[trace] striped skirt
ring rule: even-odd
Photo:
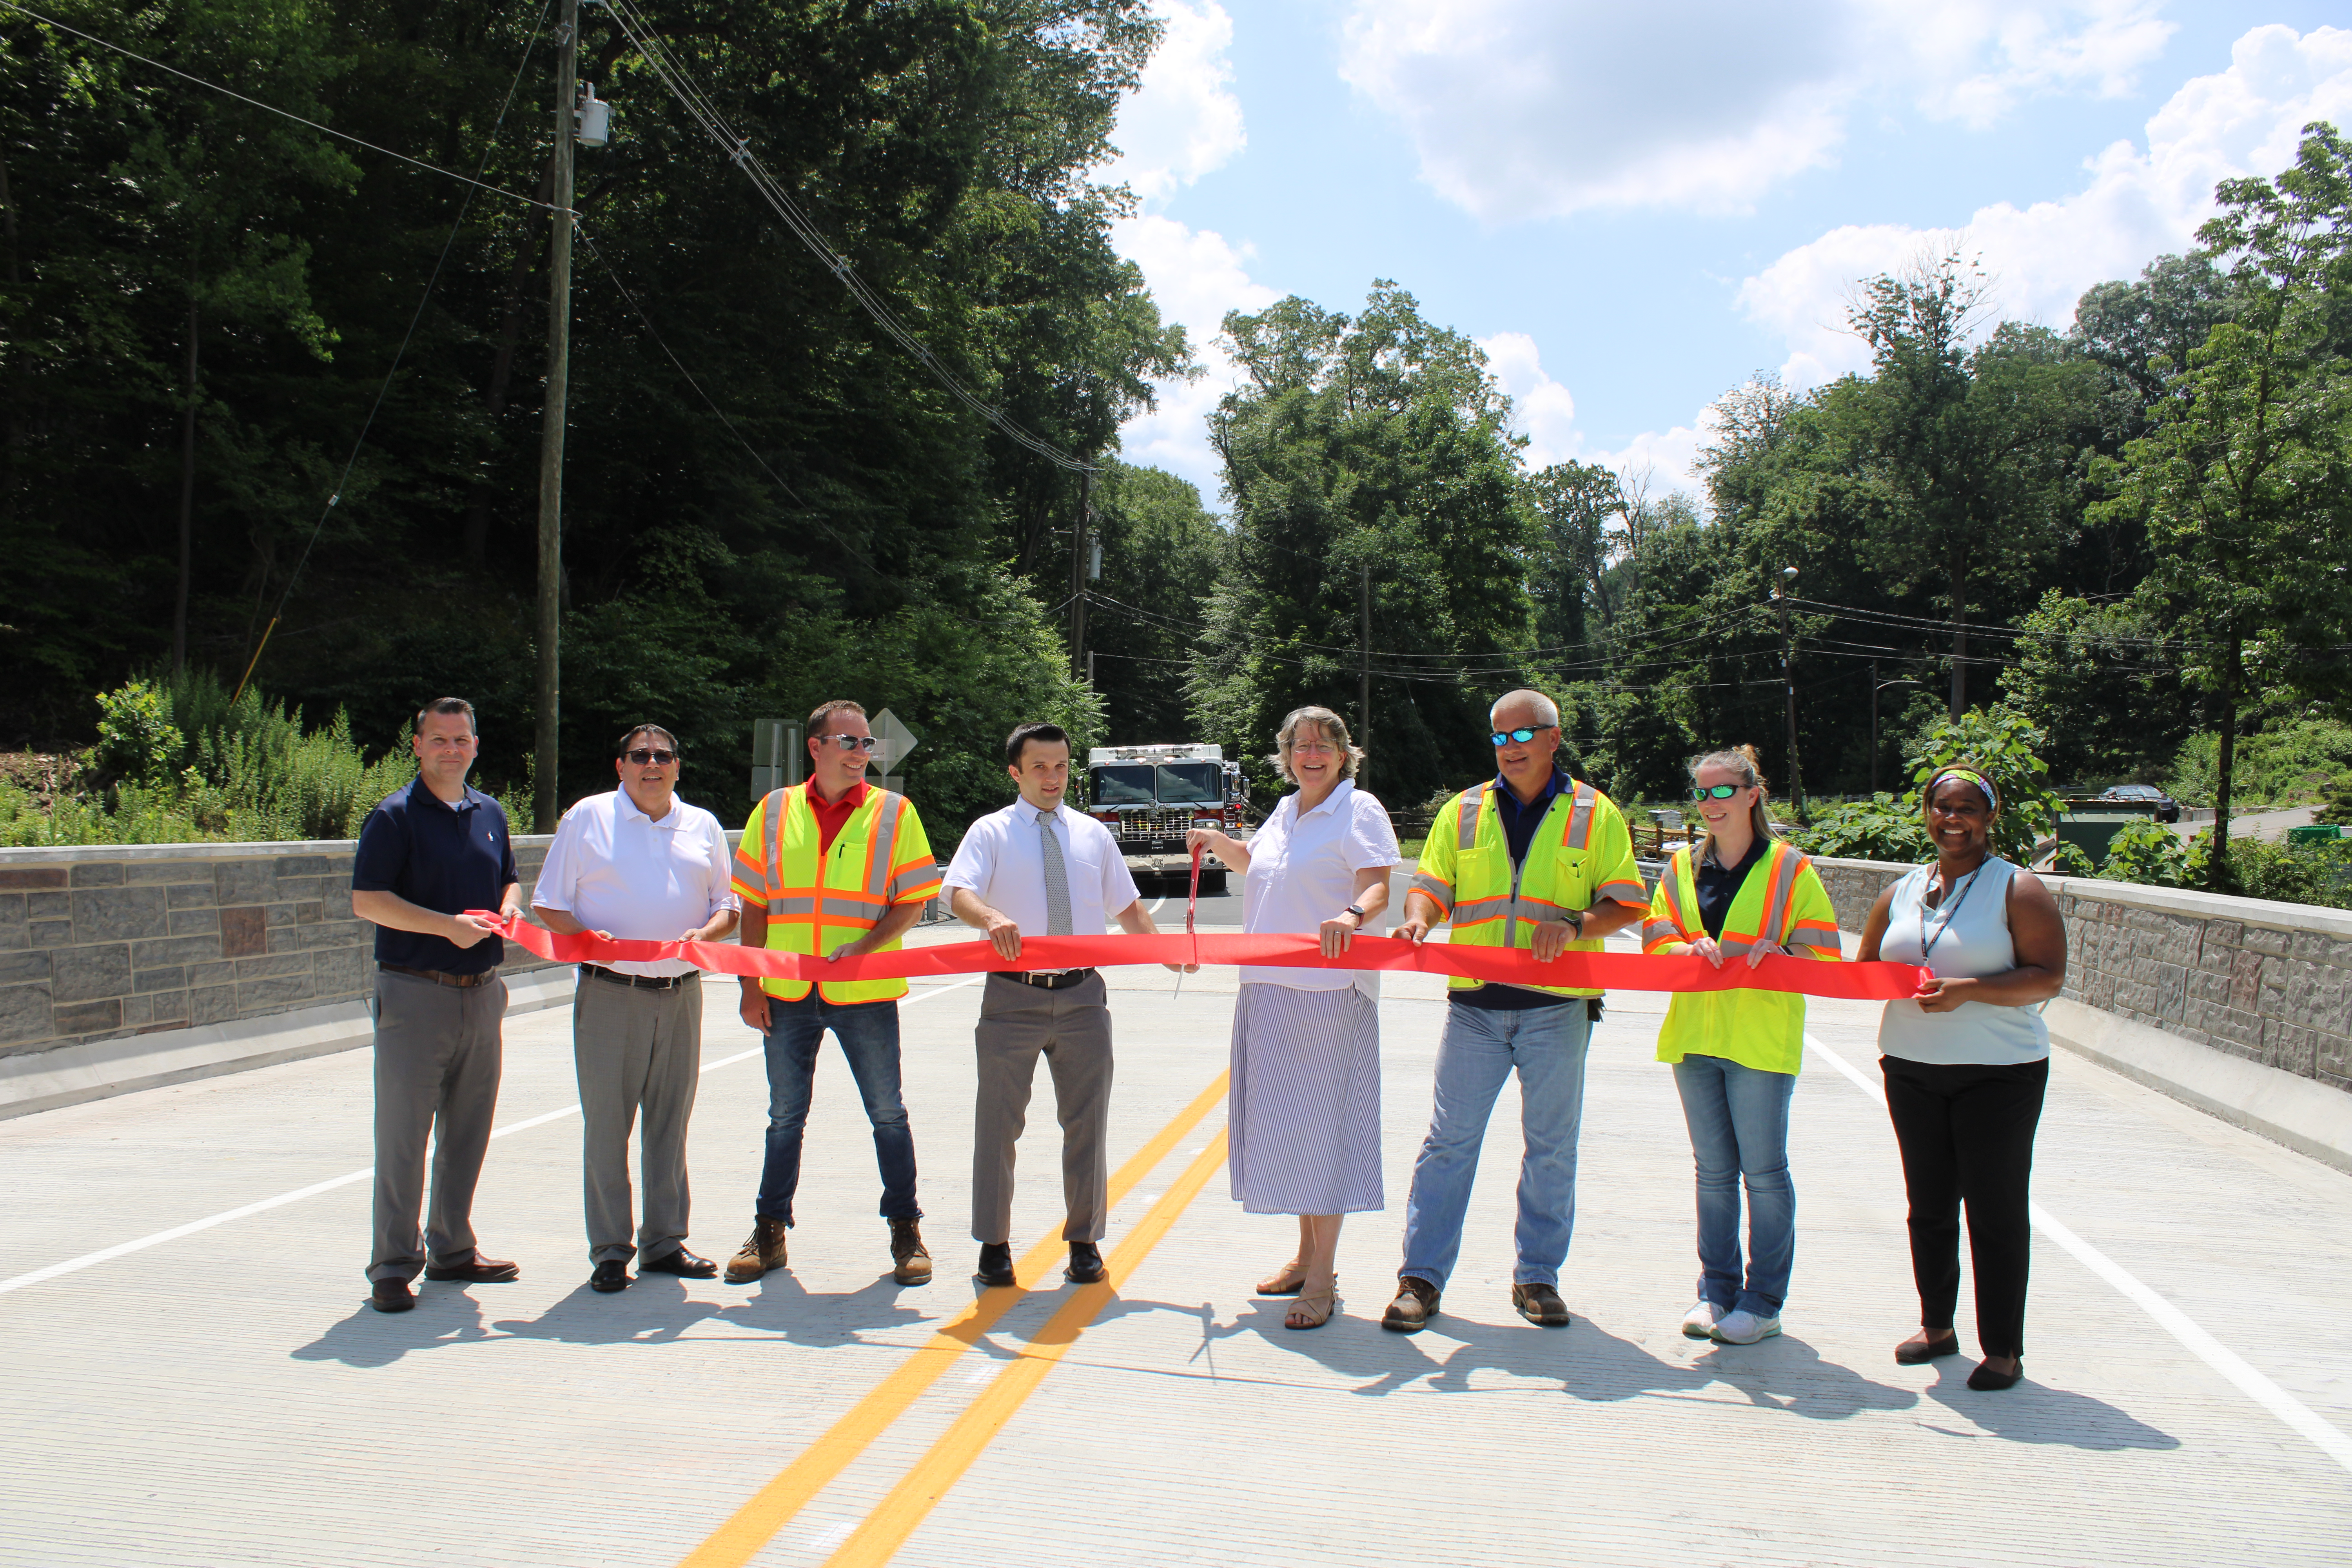
[[[1250,1213],[1310,1215],[1378,1211],[1384,1207],[1381,1154],[1381,1104],[1378,1016],[1375,1004],[1359,987],[1311,992],[1267,983],[1245,983],[1240,986],[1233,1026],[1228,1121],[1232,1195]]]

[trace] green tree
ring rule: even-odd
[[[1262,756],[1288,709],[1318,702],[1352,716],[1373,758],[1367,779],[1392,806],[1415,805],[1444,786],[1459,787],[1492,764],[1484,736],[1487,704],[1523,676],[1530,609],[1524,583],[1528,515],[1508,406],[1475,342],[1424,320],[1411,294],[1381,279],[1355,318],[1291,297],[1255,314],[1228,314],[1224,340],[1248,380],[1221,401],[1210,429],[1223,463],[1235,526],[1229,563],[1211,599],[1190,687],[1195,714],[1210,738]],[[1360,712],[1360,654],[1367,598],[1373,658],[1370,723]]]
[[[1998,678],[2002,702],[2027,715],[2050,739],[2042,753],[2061,778],[2077,783],[2149,782],[2158,780],[2197,721],[2195,696],[2181,680],[2179,647],[2147,605],[2137,600],[2095,604],[2053,588],[2022,621],[2012,660]]]
[[[1192,647],[1200,634],[1203,602],[1214,589],[1226,558],[1229,537],[1201,502],[1194,486],[1164,471],[1108,460],[1095,488],[1095,522],[1102,551],[1102,577],[1091,584],[1086,636],[1090,653],[1097,654],[1095,689],[1103,708],[1106,744],[1152,743],[1187,739],[1192,722],[1184,687]]]
[[[2251,177],[2223,182],[2217,192],[2222,211],[2200,230],[2200,242],[2229,266],[2238,301],[2231,318],[2216,323],[2173,381],[2152,429],[2105,470],[2116,492],[2105,507],[2145,517],[2157,564],[2145,587],[2152,608],[2169,615],[2192,646],[2187,677],[2207,694],[2217,743],[2214,850],[2206,862],[2218,889],[2229,878],[2228,832],[2240,717],[2261,682],[2339,698],[2344,661],[2335,650],[2352,624],[2352,584],[2347,582],[2347,418],[2352,418],[2352,382],[2335,346],[2336,312],[2348,283],[2347,241],[2352,238],[2352,155],[2331,125],[2308,126],[2294,166],[2273,180]]]

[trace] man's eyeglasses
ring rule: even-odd
[[[1518,727],[1507,731],[1495,731],[1490,736],[1491,744],[1498,748],[1509,742],[1527,743],[1544,731],[1558,726]]]
[[[878,738],[872,735],[857,735],[847,733],[835,733],[816,737],[820,741],[833,741],[845,752],[864,752],[870,753],[876,751],[880,742]]]
[[[1693,786],[1692,798],[1696,801],[1704,801],[1709,799],[1725,800],[1735,796],[1744,785],[1719,784],[1715,786]]]
[[[626,761],[635,765],[668,765],[677,761],[677,753],[673,751],[645,748],[638,748],[624,753]]]

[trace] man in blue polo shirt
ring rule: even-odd
[[[374,1065],[376,1157],[371,1302],[379,1311],[406,1311],[415,1304],[410,1283],[421,1268],[429,1279],[485,1283],[515,1280],[518,1266],[480,1255],[470,1223],[470,1209],[491,1131],[502,1065],[501,1026],[508,993],[497,972],[504,944],[487,922],[465,911],[494,909],[512,918],[522,903],[507,819],[498,801],[464,782],[478,751],[473,710],[464,700],[444,697],[418,712],[413,742],[419,776],[374,807],[362,827],[354,858],[353,913],[375,924]],[[423,1223],[427,1135],[434,1137],[430,1227]]]

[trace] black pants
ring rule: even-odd
[[[1899,1146],[1909,1201],[1908,1229],[1923,1330],[1939,1331],[1952,1327],[1960,1276],[1958,1245],[1961,1205],[1966,1203],[1979,1343],[1985,1356],[2020,1357],[2030,1259],[2029,1186],[2033,1141],[2047,1087],[2048,1060],[2010,1065],[1940,1065],[1882,1057],[1886,1101]]]

